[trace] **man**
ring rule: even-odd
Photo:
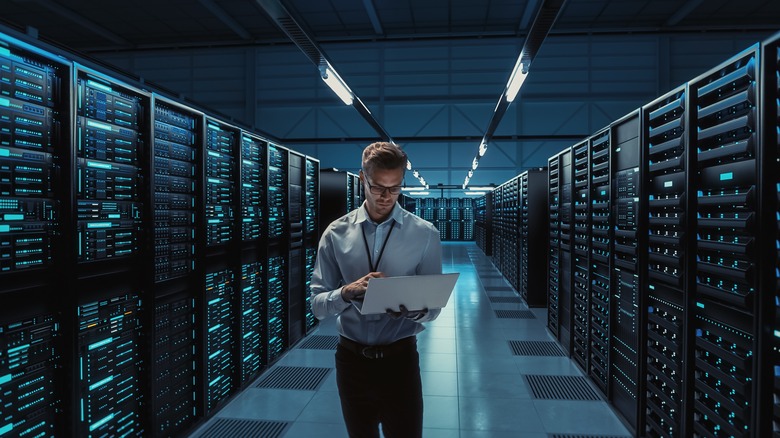
[[[430,223],[402,209],[397,201],[404,179],[408,156],[393,143],[379,142],[368,145],[363,152],[360,179],[365,188],[365,201],[361,207],[334,221],[322,234],[311,283],[313,313],[319,319],[337,315],[337,328],[340,334],[336,357],[337,384],[344,418],[350,437],[378,437],[380,423],[385,437],[422,437],[423,403],[416,335],[425,328],[420,323],[435,320],[441,309],[408,309],[401,307],[400,311],[377,315],[362,315],[359,311],[369,278],[442,273],[440,234]]]

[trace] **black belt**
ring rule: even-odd
[[[343,336],[339,336],[339,344],[355,354],[370,359],[380,359],[393,356],[408,350],[416,345],[416,336],[407,337],[386,345],[365,345],[354,341]]]

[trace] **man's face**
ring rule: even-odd
[[[380,169],[376,168],[371,171],[370,176],[361,171],[359,175],[364,186],[367,209],[372,220],[380,222],[386,219],[390,214],[397,200],[400,193],[392,194],[390,188],[400,191],[400,187],[403,183],[404,175],[404,168],[392,169]]]

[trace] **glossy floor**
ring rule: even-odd
[[[529,376],[583,376],[581,371],[569,357],[550,355],[515,355],[509,341],[554,341],[546,328],[546,309],[529,309],[497,271],[491,262],[473,242],[444,242],[443,271],[461,273],[449,303],[437,320],[427,324],[427,329],[418,336],[424,397],[424,437],[544,438],[555,435],[628,437],[629,433],[608,403],[602,400],[569,400],[541,398],[531,391]],[[194,432],[193,437],[227,436],[233,433],[224,430],[241,430],[241,436],[328,437],[346,437],[335,380],[334,350],[301,348],[300,342],[261,376],[260,380],[279,367],[327,368],[325,378],[312,390],[257,388],[254,384],[237,395],[211,419]],[[277,429],[218,429],[214,423],[226,419],[249,420],[242,424],[275,424]],[[335,319],[322,321],[308,338],[336,336]]]

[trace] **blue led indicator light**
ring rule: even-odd
[[[101,123],[93,121],[87,121],[87,126],[91,127],[108,131],[112,131],[112,126],[108,124]]]
[[[107,423],[113,419],[115,414],[112,413],[100,420],[90,425],[89,430],[93,431],[98,428]]]
[[[87,84],[94,87],[108,92],[112,92],[112,90],[110,87],[92,80],[87,80]]]
[[[109,337],[101,341],[99,341],[90,345],[89,344],[88,350],[92,350],[108,344],[112,342],[113,342],[113,338]]]
[[[96,223],[88,223],[87,226],[88,229],[99,228],[111,228],[113,223],[109,222],[98,222]]]
[[[728,172],[720,174],[720,180],[722,181],[729,180],[733,179],[733,172]]]
[[[87,163],[87,167],[92,167],[106,169],[112,169],[112,168],[111,164],[95,162],[93,161],[88,161]]]

